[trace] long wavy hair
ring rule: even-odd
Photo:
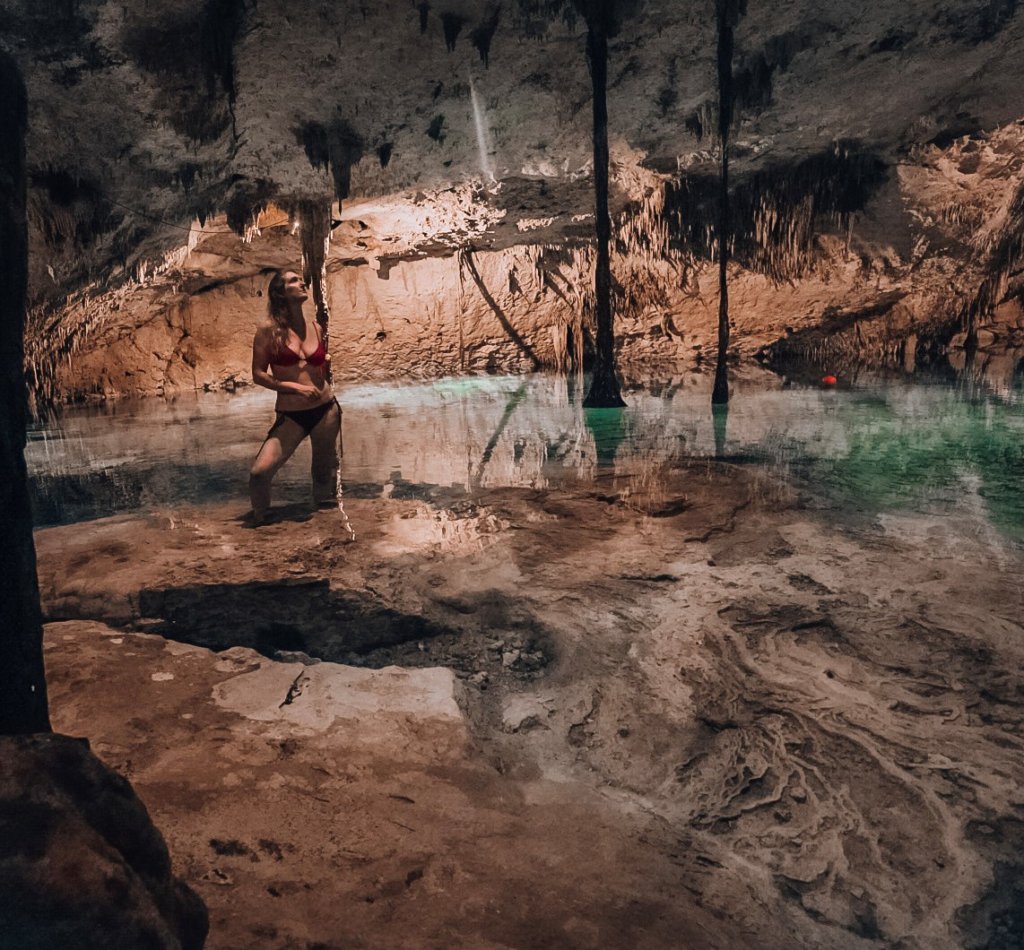
[[[267,308],[268,316],[271,322],[271,333],[279,348],[287,347],[289,308],[284,293],[285,285],[282,271],[275,271],[272,276],[267,289]]]

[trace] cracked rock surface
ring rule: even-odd
[[[359,541],[350,545],[336,514],[284,508],[267,528],[245,529],[231,506],[178,509],[37,532],[55,718],[61,728],[89,732],[101,757],[127,773],[170,840],[182,873],[211,906],[211,946],[331,944],[529,946],[1000,947],[1020,941],[1021,743],[1021,558],[1019,547],[921,516],[891,514],[869,519],[808,507],[785,489],[721,462],[684,465],[654,493],[609,479],[591,491],[484,489],[462,506],[411,496],[346,501]]]

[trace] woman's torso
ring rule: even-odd
[[[293,331],[289,331],[285,346],[272,335],[270,345],[270,370],[275,379],[284,382],[292,382],[315,386],[319,392],[314,399],[298,393],[282,392],[277,393],[276,410],[286,412],[313,408],[335,398],[326,377],[327,365],[326,353],[314,321],[306,320],[307,337],[300,342],[298,335]]]

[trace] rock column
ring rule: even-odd
[[[26,438],[27,402],[23,363],[23,339],[27,275],[25,135],[27,110],[25,87],[13,59],[0,50],[0,145],[0,542],[3,546],[0,574],[0,735],[50,731],[42,652],[42,627],[24,452]]]

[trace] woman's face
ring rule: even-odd
[[[307,287],[301,276],[294,272],[286,272],[283,274],[284,286],[284,298],[287,300],[293,300],[301,302],[308,299]]]

